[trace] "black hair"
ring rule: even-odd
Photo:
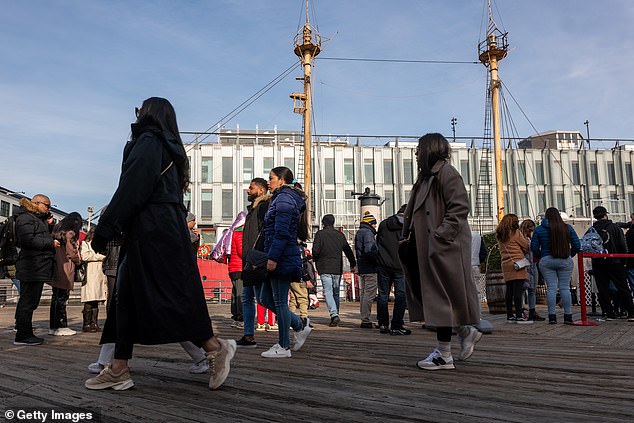
[[[295,180],[293,173],[288,167],[280,166],[272,169],[271,170],[277,177],[285,182],[285,184],[293,184],[294,178]]]
[[[52,234],[54,239],[58,240],[64,245],[66,241],[66,233],[70,231],[74,231],[74,240],[77,241],[83,224],[83,220],[80,214],[76,212],[72,212],[65,217],[59,222],[54,226]]]
[[[570,255],[570,232],[566,223],[562,219],[559,210],[553,207],[549,207],[545,213],[545,217],[548,221],[552,257],[557,258],[568,258]]]
[[[447,160],[450,156],[450,145],[446,138],[441,133],[429,133],[419,138],[417,150],[418,170],[423,173],[423,176],[431,176],[431,169],[438,160]]]
[[[258,177],[251,179],[251,183],[253,183],[263,188],[265,191],[268,190],[268,185],[267,181],[264,178]]]
[[[184,193],[189,189],[190,181],[190,168],[186,153],[180,137],[174,108],[168,100],[160,97],[152,97],[145,100],[138,112],[137,123],[143,125],[158,125],[162,131],[168,134],[178,141],[185,159],[178,162],[174,162],[178,170],[182,193]]]

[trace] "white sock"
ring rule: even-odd
[[[184,342],[180,342],[180,344],[185,351],[192,359],[195,364],[197,364],[205,360],[206,358],[205,354],[203,349],[198,347],[191,342],[186,341]]]
[[[451,342],[443,342],[437,341],[437,348],[440,352],[443,358],[449,358],[451,355]]]

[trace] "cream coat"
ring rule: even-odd
[[[434,165],[430,177],[419,176],[419,182],[412,192],[404,216],[404,237],[408,237],[410,231],[414,231],[417,262],[420,277],[406,277],[408,308],[411,321],[424,321],[430,325],[438,327],[454,327],[465,325],[478,324],[480,317],[480,310],[477,291],[471,275],[471,232],[468,225],[469,201],[463,180],[457,170],[442,159]],[[405,269],[406,276],[416,274]]]
[[[86,278],[86,282],[81,289],[81,302],[98,301],[105,301],[107,298],[107,278],[102,269],[102,264],[105,257],[104,255],[97,253],[93,250],[89,241],[83,241],[81,244],[81,256],[82,260],[87,262]]]

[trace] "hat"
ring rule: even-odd
[[[367,223],[371,225],[376,225],[377,223],[377,221],[375,217],[370,213],[366,211],[362,219],[362,222]]]
[[[335,218],[334,215],[330,214],[327,214],[322,217],[322,224],[326,226],[333,226],[335,222]]]
[[[196,215],[191,212],[188,212],[186,220],[188,222],[195,221],[196,219]]]
[[[598,206],[593,209],[593,215],[595,219],[600,219],[604,217],[604,216],[608,214],[608,212],[606,208],[602,206]]]

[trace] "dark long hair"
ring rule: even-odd
[[[418,169],[422,174],[424,176],[431,176],[431,169],[438,160],[447,160],[450,156],[450,145],[446,138],[441,133],[429,133],[418,139],[417,156]]]
[[[505,242],[509,241],[511,237],[519,228],[519,220],[517,215],[513,214],[506,214],[502,219],[498,225],[496,229],[496,237],[499,242]]]
[[[179,132],[174,108],[168,100],[160,97],[152,97],[145,100],[138,112],[137,123],[141,125],[155,125],[159,126],[161,130],[177,140],[182,150],[184,160],[175,163],[178,171],[181,184],[181,190],[183,194],[189,189],[190,181],[190,168],[186,153]]]
[[[306,195],[302,189],[302,185],[296,182],[292,171],[288,167],[279,166],[270,170],[280,179],[283,180],[286,185],[291,185],[295,191],[299,192],[302,197],[306,199]],[[305,207],[304,210],[300,212],[297,237],[301,240],[304,241],[308,240],[309,226],[307,211]]]
[[[76,212],[72,212],[55,225],[53,229],[53,238],[59,241],[64,245],[66,241],[66,233],[73,230],[74,236],[73,241],[78,241],[80,231],[81,231],[83,220],[80,214]]]
[[[552,257],[557,258],[569,258],[571,250],[570,243],[570,232],[567,225],[563,222],[558,209],[551,207],[546,210],[545,214],[545,218],[548,219],[551,253]]]

